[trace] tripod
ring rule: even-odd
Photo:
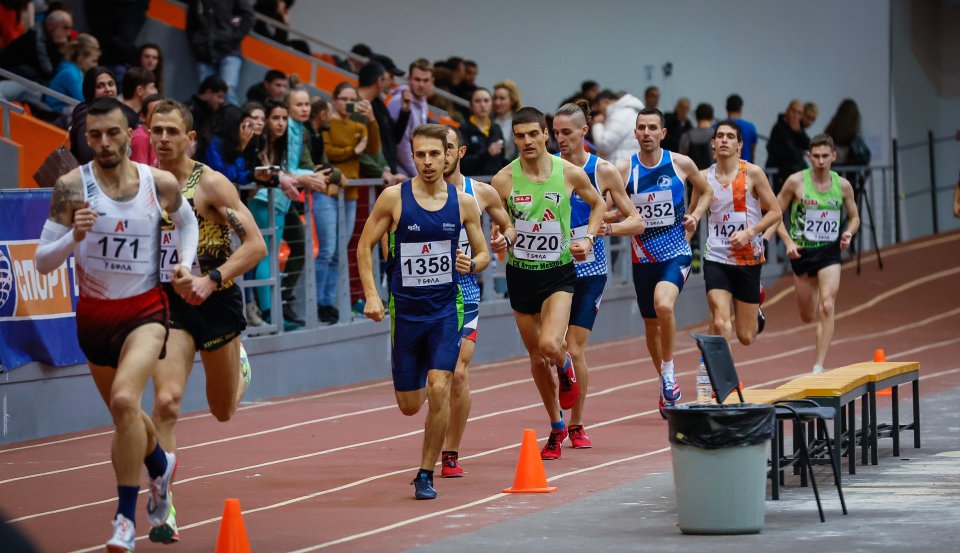
[[[850,174],[855,194],[855,200],[859,213],[863,213],[862,205],[865,205],[870,221],[869,226],[874,249],[876,253],[879,268],[883,270],[883,263],[877,238],[874,214],[866,186],[866,176],[864,172],[859,171]],[[861,264],[863,233],[858,231],[856,239],[857,247],[857,274],[859,275],[861,271]],[[865,218],[861,214],[861,227]]]

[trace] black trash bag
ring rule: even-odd
[[[669,428],[669,439],[671,443],[693,446],[704,449],[718,449],[754,445],[764,443],[772,439],[775,429],[775,408],[771,405],[744,404],[734,405],[696,405],[664,408]]]

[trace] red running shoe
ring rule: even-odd
[[[563,367],[558,369],[559,387],[559,401],[561,409],[570,409],[575,406],[579,397],[579,385],[577,381],[571,356],[568,353]]]
[[[457,478],[463,476],[464,472],[458,461],[458,452],[444,452],[442,455],[441,470],[441,478]]]
[[[556,460],[560,458],[561,454],[561,445],[568,435],[567,429],[562,430],[552,430],[549,436],[548,441],[541,451],[541,460]]]
[[[574,426],[570,426],[568,434],[573,448],[580,449],[592,448],[592,443],[586,434],[583,425],[576,425]]]
[[[765,299],[765,290],[761,282],[760,288],[759,301],[760,306],[764,303]]]

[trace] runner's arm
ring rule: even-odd
[[[622,215],[623,220],[618,222],[607,222],[605,217],[606,234],[613,236],[631,236],[644,232],[644,223],[636,208],[627,194],[621,174],[614,165],[607,162],[599,162],[597,169],[597,179],[602,191],[609,194],[617,210],[613,211],[618,217]]]
[[[510,223],[507,227],[502,227],[502,233],[492,231],[491,240],[491,248],[496,253],[500,253],[507,250],[509,246],[516,243],[517,235],[507,207],[507,201],[512,191],[512,185],[511,170],[509,164],[496,174],[491,182],[491,186],[499,197],[500,206],[507,215]]]
[[[181,193],[179,183],[171,173],[157,169],[151,169],[153,175],[162,209],[168,214],[176,227],[179,235],[178,252],[179,266],[185,269],[184,273],[189,273],[196,257],[199,240],[199,229],[197,219],[189,202],[184,199]]]
[[[358,269],[365,297],[364,314],[373,321],[378,322],[384,318],[385,314],[373,272],[372,257],[372,249],[388,231],[394,217],[393,210],[400,200],[400,187],[388,187],[381,193],[364,225],[358,244],[356,253]]]
[[[52,272],[61,266],[67,259],[83,236],[78,239],[77,234],[74,230],[74,214],[79,209],[84,209],[83,193],[79,183],[68,179],[64,176],[57,180],[51,199],[51,211],[50,216],[45,222],[41,236],[41,241],[36,250],[36,269],[44,274]],[[91,214],[91,218],[95,221],[95,213],[86,208]],[[91,221],[84,230],[89,230],[93,223]]]
[[[221,174],[213,171],[205,172],[201,186],[208,205],[215,209],[221,217],[241,241],[240,245],[218,269],[224,281],[233,280],[254,268],[267,254],[265,241],[250,211],[242,202],[234,185]]]
[[[489,265],[490,257],[480,223],[480,214],[476,211],[474,199],[463,193],[458,193],[460,211],[463,215],[462,223],[466,230],[471,249],[474,254],[472,258],[465,258],[462,265],[458,256],[457,270],[462,273],[480,273]]]
[[[516,234],[510,218],[498,193],[491,185],[478,181],[474,181],[475,190],[481,198],[481,203],[494,224],[498,225],[502,233],[510,235],[511,243],[515,242]]]
[[[846,228],[841,237],[840,245],[841,249],[848,249],[853,236],[858,231],[860,224],[859,212],[856,203],[853,188],[849,181],[845,178],[841,178],[841,187],[844,206],[847,212],[848,219]]]
[[[764,171],[759,166],[753,165],[749,165],[748,172],[748,177],[751,181],[753,189],[756,193],[762,209],[766,212],[758,223],[752,227],[755,231],[753,235],[764,234],[770,229],[775,227],[782,219],[782,210],[777,198],[773,193],[772,189]]]
[[[802,180],[801,173],[795,173],[785,181],[781,190],[777,197],[782,213],[786,213],[797,196],[796,187],[801,185]],[[789,234],[788,223],[784,223],[781,215],[781,220],[773,228],[785,246],[787,255],[792,259],[796,259],[799,255],[797,246]],[[769,228],[765,236],[772,236]],[[796,256],[791,256],[792,251]]]
[[[606,209],[606,202],[593,186],[586,174],[582,169],[571,164],[567,164],[565,168],[565,174],[574,188],[573,189],[582,200],[589,205],[591,209],[589,219],[587,233],[596,236],[598,235],[602,224]]]

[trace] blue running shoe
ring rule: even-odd
[[[437,498],[437,493],[433,486],[433,478],[432,474],[417,474],[419,475],[410,483],[415,486],[415,498],[418,500],[429,500]]]
[[[662,373],[661,377],[662,387],[661,395],[662,395],[664,406],[675,406],[677,401],[681,400],[682,394],[680,388],[673,374],[666,375]]]

